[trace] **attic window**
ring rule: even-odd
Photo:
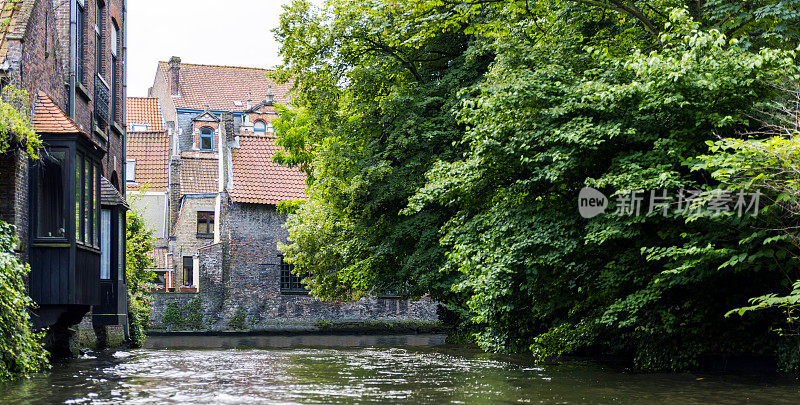
[[[238,101],[233,101],[233,104],[237,107],[242,107],[243,105],[243,103],[242,102],[237,100]]]
[[[145,132],[150,130],[150,125],[146,123],[133,123],[132,126],[132,131],[137,132]]]
[[[130,182],[132,183],[136,181],[135,177],[136,161],[131,159],[127,160],[126,161],[126,166],[125,164],[126,174],[126,182]]]
[[[265,136],[267,131],[267,129],[266,125],[264,121],[259,120],[254,123],[254,132],[259,135]]]
[[[201,129],[200,138],[200,149],[205,151],[209,151],[213,149],[213,131],[210,127],[205,127]]]

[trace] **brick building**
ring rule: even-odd
[[[124,167],[126,134],[122,126],[125,116],[126,0],[1,0],[0,5],[0,74],[3,86],[11,84],[28,92],[34,127],[44,143],[35,160],[18,153],[0,154],[0,219],[13,224],[22,243],[19,256],[31,265],[27,290],[39,307],[33,311],[33,321],[36,327],[48,327],[53,343],[65,343],[62,334],[71,335],[71,326],[83,320],[101,329],[112,326],[125,329],[127,325],[124,265],[125,189]]]
[[[157,143],[169,145],[168,172],[159,174],[159,179],[141,177],[138,159],[149,159],[158,152],[134,152],[129,145],[128,167],[136,166],[134,176],[128,178],[130,187],[137,187],[139,183],[163,184],[165,175],[168,185],[163,203],[145,205],[133,198],[133,204],[144,209],[167,213],[168,235],[161,243],[163,259],[159,259],[163,292],[155,293],[155,327],[170,327],[161,323],[161,315],[169,303],[181,305],[198,298],[202,301],[204,326],[216,330],[230,329],[228,324],[235,314],[244,314],[249,330],[317,322],[392,320],[436,320],[436,304],[426,299],[410,302],[393,297],[374,297],[355,302],[325,303],[310,297],[277,249],[278,242],[286,243],[288,234],[284,228],[285,216],[275,209],[279,202],[305,198],[305,175],[299,171],[272,163],[277,148],[271,122],[277,115],[275,103],[289,104],[288,89],[273,82],[265,69],[189,64],[174,56],[170,61],[158,63],[153,87],[149,89],[151,111],[147,116],[161,116],[165,129]],[[161,168],[165,164],[162,153],[157,159]],[[129,130],[136,124],[128,117]],[[136,135],[131,131],[131,146]]]

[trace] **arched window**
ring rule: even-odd
[[[200,138],[200,149],[202,150],[209,151],[213,149],[213,131],[210,127],[205,127],[201,129]]]
[[[259,120],[254,123],[254,130],[255,134],[260,135],[266,136],[267,129],[266,125],[264,121]]]

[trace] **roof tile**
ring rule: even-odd
[[[163,121],[158,99],[149,97],[127,97],[127,103],[126,116],[127,122],[126,124],[128,133],[133,131],[133,124],[145,124],[149,125],[148,131],[164,131]]]
[[[63,110],[43,91],[39,91],[36,95],[33,122],[36,133],[83,133],[76,123],[65,114]]]
[[[218,175],[218,161],[216,154],[210,153],[198,154],[181,153],[181,168],[180,172],[181,190],[181,194],[195,194],[214,193],[218,192],[218,185],[217,181]]]
[[[167,191],[168,175],[169,143],[168,135],[163,131],[158,132],[129,132],[127,141],[126,154],[127,159],[135,160],[135,182],[129,182],[127,186],[128,190],[136,190],[142,185],[147,185],[148,191]]]
[[[267,90],[271,87],[275,103],[288,104],[289,83],[277,84],[266,76],[273,71],[268,69],[227,66],[205,65],[181,63],[180,68],[180,95],[172,98],[176,107],[199,110],[204,110],[205,106],[214,111],[227,111],[240,112],[247,109],[246,100],[251,99],[254,104],[266,99]],[[160,62],[158,67],[167,73],[169,68],[168,62]]]
[[[270,136],[266,137],[240,134],[240,148],[233,150],[233,181],[234,187],[230,194],[233,201],[244,203],[269,204],[273,205],[285,200],[306,199],[305,188],[306,175],[295,168],[289,168],[273,162],[272,158],[279,149],[275,142],[275,138]]]

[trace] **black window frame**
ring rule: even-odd
[[[81,246],[99,250],[101,246],[100,235],[100,212],[101,208],[100,193],[100,177],[102,173],[102,166],[99,159],[90,157],[82,148],[78,148],[75,153],[75,175],[73,192],[75,200],[75,210],[74,214],[75,226],[74,241]]]
[[[100,0],[96,0],[95,7],[95,23],[94,27],[95,35],[95,72],[98,76],[102,76],[103,37],[103,25],[104,3]]]
[[[110,68],[111,70],[110,78],[111,82],[110,84],[111,90],[111,122],[119,122],[118,117],[119,111],[118,106],[119,104],[117,98],[119,93],[118,90],[118,76],[119,74],[118,63],[119,43],[120,31],[117,23],[113,18],[112,21],[111,28],[114,35],[111,38],[115,40],[110,48],[111,60]]]
[[[87,79],[85,63],[86,43],[86,17],[85,6],[81,1],[77,1],[77,22],[77,42],[76,46],[77,54],[77,81],[85,85],[87,84],[86,78]]]
[[[197,211],[197,238],[206,238],[213,237],[214,231],[215,211]],[[201,232],[201,223],[205,228],[206,232]]]
[[[214,129],[206,126],[201,128],[200,131],[199,149],[202,151],[214,151],[214,144],[213,140],[214,136]],[[209,148],[203,148],[203,142],[205,138],[209,139],[210,144]],[[204,131],[209,131],[209,133],[205,133]]]
[[[193,286],[194,266],[193,262],[194,260],[193,256],[183,256],[182,261],[182,278],[181,282],[182,282],[181,286]],[[187,283],[187,278],[191,282]],[[187,258],[188,260],[188,267],[187,264]]]
[[[302,283],[303,275],[297,275],[293,273],[294,264],[285,262],[283,255],[278,255],[279,263],[278,262],[280,276],[279,285],[281,293],[298,294],[308,294],[309,292],[307,288]]]
[[[69,228],[68,221],[71,221],[70,208],[70,194],[74,191],[70,189],[71,165],[71,157],[70,148],[65,146],[48,147],[44,151],[45,154],[52,154],[55,152],[64,154],[62,162],[62,177],[61,182],[62,194],[60,203],[61,207],[61,211],[63,235],[50,236],[40,235],[40,228],[44,211],[42,204],[42,196],[46,194],[52,197],[52,192],[42,190],[38,181],[42,175],[41,171],[45,157],[40,158],[40,161],[35,163],[35,170],[33,178],[35,195],[31,196],[35,199],[35,208],[32,212],[34,226],[32,230],[34,240],[46,242],[68,242]]]

